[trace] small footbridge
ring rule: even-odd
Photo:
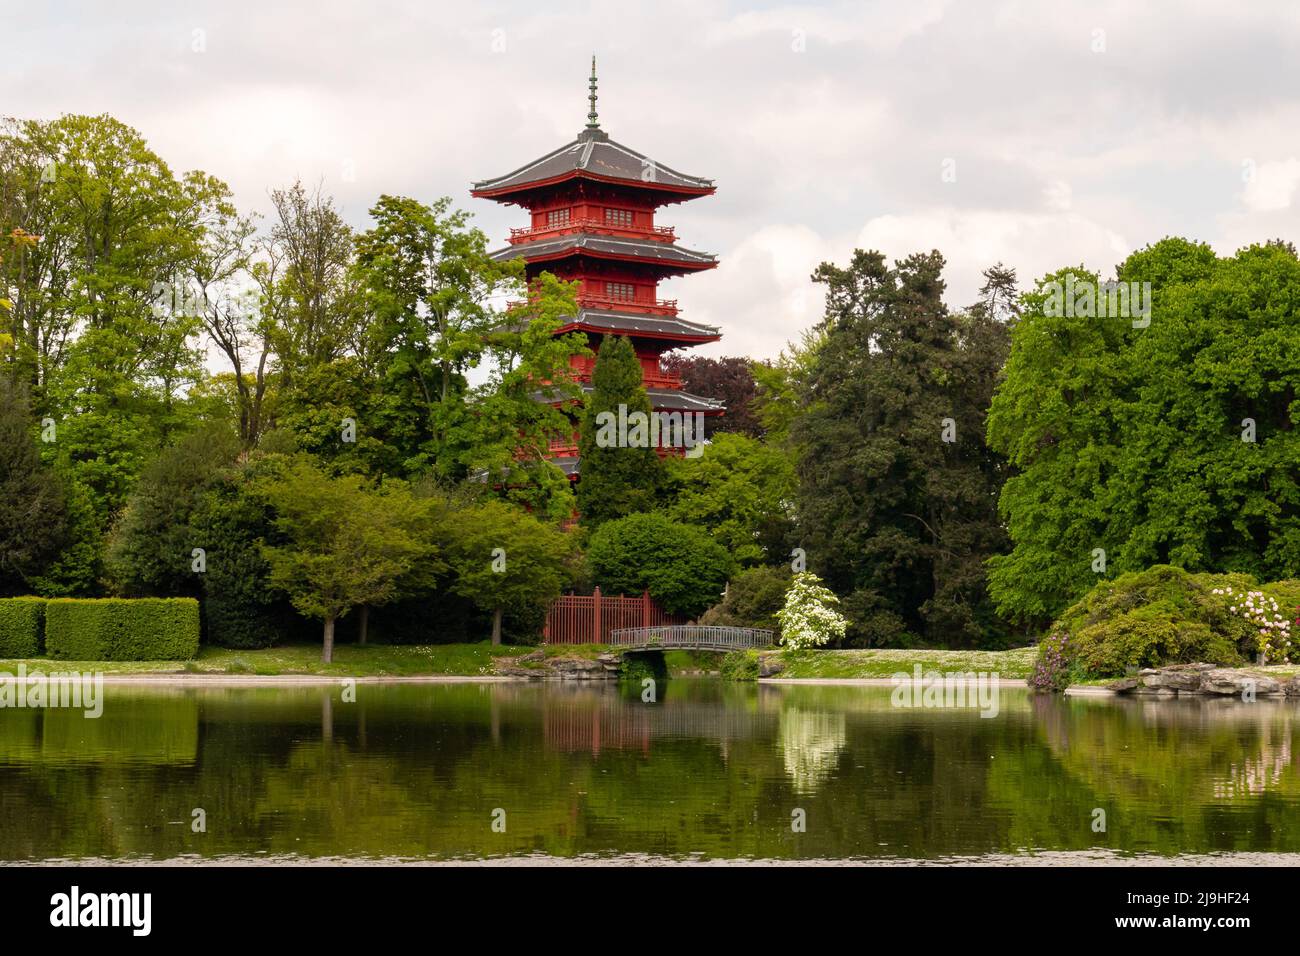
[[[768,629],[694,625],[665,625],[660,626],[614,629],[609,633],[608,644],[614,652],[658,651],[679,649],[723,652],[775,646],[775,631]]]

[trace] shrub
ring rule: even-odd
[[[1290,620],[1295,621],[1300,615],[1300,579],[1287,579],[1263,585],[1262,589],[1264,593],[1277,600],[1282,613]]]
[[[1070,660],[1082,677],[1118,677],[1132,669],[1178,663],[1205,662],[1228,666],[1244,664],[1258,645],[1258,629],[1231,607],[1223,592],[1230,588],[1237,592],[1249,592],[1255,584],[1247,575],[1193,574],[1173,566],[1159,565],[1143,571],[1124,574],[1114,580],[1101,582],[1061,616],[1053,630],[1069,636]]]
[[[472,601],[454,594],[446,587],[424,594],[373,607],[369,611],[368,642],[382,645],[425,645],[455,643],[473,643],[484,639],[491,631],[491,615],[479,612]],[[356,642],[359,630],[359,612],[353,612],[339,622],[337,639],[346,642]],[[508,611],[503,618],[503,634],[509,643],[526,643],[517,632],[522,630],[517,621],[517,616]]]
[[[750,681],[757,680],[759,675],[759,662],[757,653],[753,651],[742,650],[728,652],[722,658],[720,664],[720,675],[722,679],[733,681]]]
[[[638,693],[643,689],[643,682],[648,679],[660,683],[669,679],[669,674],[665,658],[662,653],[640,654],[624,654],[620,663],[619,680],[629,685],[636,685],[630,689]]]
[[[1283,608],[1277,599],[1259,590],[1237,590],[1230,586],[1212,589],[1212,593],[1228,604],[1230,613],[1244,621],[1255,633],[1251,642],[1260,662],[1287,662],[1292,652],[1291,621],[1283,613]]]
[[[723,547],[698,528],[675,522],[658,513],[632,515],[602,524],[591,536],[587,554],[594,582],[607,594],[637,594],[646,589],[670,612],[695,616],[712,605],[721,593],[733,566],[732,558]]]
[[[207,548],[207,569],[202,579],[205,632],[203,638],[209,644],[238,649],[264,648],[282,642],[292,610],[286,601],[278,600],[269,583],[269,568],[259,545],[279,542],[267,508],[256,496],[244,476],[237,474],[216,480],[202,498],[193,517],[194,532],[191,538]],[[250,474],[265,472],[274,465],[260,461],[250,469]]]
[[[1072,665],[1075,656],[1069,640],[1069,635],[1063,632],[1054,632],[1042,641],[1039,647],[1039,654],[1030,676],[1027,681],[1031,689],[1039,691],[1063,691],[1070,685]]]
[[[781,627],[781,642],[792,649],[805,649],[823,645],[834,639],[844,638],[848,620],[835,609],[839,602],[837,597],[823,585],[821,579],[811,572],[798,572],[786,593],[784,605],[776,615]]]
[[[250,649],[272,647],[281,641],[282,634],[274,617],[263,606],[239,603],[229,593],[221,592],[207,595],[204,602],[204,616],[208,644],[235,649]]]
[[[46,599],[34,597],[0,598],[0,658],[29,658],[39,656],[43,653],[43,629]]]
[[[191,658],[198,652],[200,631],[199,604],[191,598],[95,599],[51,599],[46,606],[46,653],[51,658],[76,661],[181,660]]]
[[[785,565],[777,567],[755,567],[742,572],[730,581],[723,601],[708,610],[700,619],[700,624],[707,625],[779,629],[776,613],[782,608],[791,579],[791,570]]]

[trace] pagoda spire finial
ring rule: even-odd
[[[590,106],[586,128],[591,129],[598,129],[599,125],[596,105],[597,99],[597,86],[596,59],[593,53],[592,60],[591,74],[589,82],[589,102]]]

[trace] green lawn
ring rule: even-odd
[[[79,662],[46,659],[0,660],[0,670],[12,673],[20,662],[30,671],[83,670],[115,674],[306,675],[344,677],[445,675],[450,676],[493,676],[492,657],[519,657],[541,649],[548,657],[575,656],[593,658],[608,649],[602,645],[566,645],[538,648],[514,646],[493,647],[489,642],[469,644],[336,646],[334,663],[320,664],[320,645],[308,644],[250,650],[204,647],[193,661]],[[898,672],[910,672],[918,662],[924,670],[994,672],[1005,678],[1023,678],[1029,674],[1036,648],[1007,651],[877,650],[815,650],[782,654],[786,667],[782,678],[887,678]],[[668,651],[668,662],[671,673],[716,671],[721,654]]]
[[[297,645],[251,650],[236,650],[204,646],[194,661],[74,662],[42,658],[23,660],[0,660],[0,671],[13,672],[19,663],[26,663],[28,671],[92,670],[110,674],[123,673],[194,674],[313,675],[348,677],[441,675],[476,676],[493,676],[492,657],[524,655],[539,648],[512,646],[493,647],[489,642],[471,644],[409,645],[337,645],[332,664],[321,664],[319,645]],[[548,656],[571,655],[593,657],[604,649],[596,644],[543,648]]]
[[[782,678],[819,678],[842,679],[888,678],[901,671],[910,674],[918,663],[924,671],[997,673],[1001,678],[1020,679],[1028,677],[1037,654],[1037,646],[1003,651],[908,650],[896,649],[850,650],[815,650],[788,652],[781,656],[787,668],[778,676]]]

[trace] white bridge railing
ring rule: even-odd
[[[667,625],[663,626],[615,629],[610,632],[608,642],[611,648],[618,650],[649,649],[691,649],[728,651],[773,646],[775,642],[775,632],[769,629],[692,625]]]

